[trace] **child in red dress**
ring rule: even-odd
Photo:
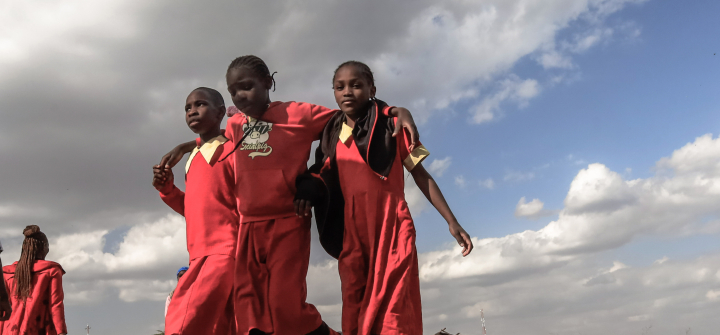
[[[235,178],[233,160],[219,161],[221,157],[232,151],[232,144],[222,133],[220,125],[225,113],[225,108],[222,95],[214,89],[201,87],[192,91],[186,100],[185,119],[190,129],[200,136],[186,166],[186,192],[182,192],[174,185],[172,171],[154,167],[153,186],[158,190],[163,201],[174,210],[186,218],[187,236],[187,246],[190,258],[190,266],[180,279],[167,308],[165,323],[165,334],[171,335],[180,334],[200,335],[205,334],[234,334],[234,317],[232,293],[233,286],[236,245],[239,218],[236,201],[232,185]]]
[[[226,74],[228,89],[236,108],[241,112],[229,118],[226,134],[235,147],[234,157],[236,178],[234,187],[241,218],[241,226],[237,243],[235,287],[235,300],[236,320],[239,334],[256,333],[270,333],[279,335],[330,334],[334,333],[322,320],[316,308],[306,302],[306,281],[310,251],[310,208],[308,199],[303,199],[301,215],[296,216],[296,177],[306,171],[312,142],[318,139],[323,128],[334,112],[322,106],[296,102],[271,102],[269,96],[274,80],[265,63],[257,56],[242,56],[231,62]],[[169,168],[178,162],[191,143],[186,143],[177,147],[162,159],[161,164]],[[416,129],[406,109],[396,108],[386,111],[404,120],[398,123],[398,129],[403,126]]]
[[[65,272],[59,264],[45,259],[49,251],[49,243],[45,234],[41,232],[39,227],[35,225],[29,225],[23,231],[24,239],[19,262],[3,267],[4,281],[10,293],[11,302],[14,309],[8,321],[0,321],[0,335],[23,335],[27,334],[62,335],[67,334],[67,328],[65,324],[62,281],[62,277]]]
[[[333,79],[335,97],[340,109],[327,124],[316,157],[317,161],[310,171],[320,174],[327,188],[325,201],[317,204],[315,211],[319,227],[323,227],[325,234],[321,233],[321,241],[328,252],[338,259],[343,301],[342,324],[343,335],[398,334],[423,334],[417,252],[415,246],[415,228],[405,200],[403,166],[411,173],[417,185],[448,223],[451,234],[463,248],[462,255],[467,256],[473,248],[471,239],[454,217],[436,183],[421,163],[429,153],[419,142],[413,149],[405,136],[391,137],[390,132],[394,127],[395,120],[384,116],[383,109],[390,108],[381,101],[374,99],[376,90],[371,70],[363,63],[351,61],[338,66]]]

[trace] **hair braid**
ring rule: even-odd
[[[256,56],[252,55],[246,55],[235,58],[228,67],[227,71],[245,66],[250,69],[258,75],[262,77],[270,77],[272,81],[273,85],[273,92],[275,91],[276,83],[273,75],[277,73],[277,70],[271,74],[268,67],[262,59]]]
[[[369,85],[374,86],[374,77],[372,72],[368,65],[364,63],[355,60],[351,60],[345,62],[338,66],[334,72],[333,79],[333,85],[337,72],[342,68],[348,66],[355,66],[359,70],[361,75],[368,81]]]
[[[32,287],[32,271],[33,265],[37,259],[38,254],[42,252],[44,247],[48,242],[46,235],[42,233],[37,225],[29,225],[22,231],[25,238],[22,245],[21,255],[15,273],[15,295],[20,300],[24,300],[29,297]]]

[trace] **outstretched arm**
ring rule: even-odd
[[[438,211],[441,215],[448,223],[450,232],[457,241],[459,245],[463,248],[462,252],[463,256],[467,256],[473,249],[473,245],[470,237],[457,221],[449,207],[442,193],[437,184],[429,173],[425,169],[422,165],[422,163],[418,163],[410,172],[414,178],[415,182],[425,196]]]

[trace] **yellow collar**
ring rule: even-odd
[[[340,139],[342,143],[346,143],[347,141],[352,135],[353,128],[349,126],[345,123],[344,124],[343,122],[341,131],[339,135],[339,139]]]
[[[213,157],[217,148],[229,140],[222,135],[217,135],[219,136],[213,138],[199,147],[194,148],[188,159],[185,169],[186,173],[189,171],[190,165],[196,154],[200,152],[203,157],[206,161],[209,164]]]

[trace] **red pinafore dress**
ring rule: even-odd
[[[388,178],[383,179],[369,167],[360,155],[351,133],[351,128],[344,124],[336,149],[336,159],[342,191],[345,200],[344,217],[345,227],[342,252],[338,258],[343,300],[342,315],[343,335],[396,334],[422,334],[422,320],[417,251],[415,246],[416,232],[404,195],[404,182],[403,163],[410,169],[425,157],[410,159],[406,136],[397,136],[397,153]]]

